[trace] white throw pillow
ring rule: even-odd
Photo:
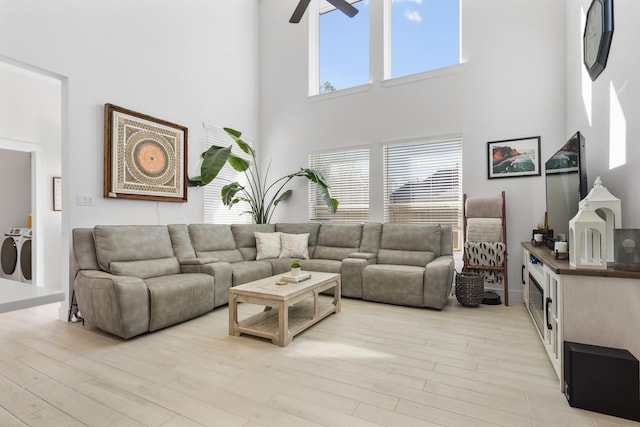
[[[281,241],[280,232],[253,232],[256,240],[256,250],[257,248],[256,260],[272,258],[278,258],[281,251]]]
[[[308,246],[309,233],[297,234],[280,233],[281,235],[281,251],[279,255],[280,258],[290,258],[309,259]]]

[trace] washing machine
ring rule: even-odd
[[[19,258],[20,272],[22,279],[23,283],[32,283],[32,229],[28,228],[23,228],[22,230],[20,243],[19,248]]]
[[[22,281],[22,278],[20,266],[20,248],[22,237],[22,228],[10,228],[5,232],[0,250],[0,262],[2,270],[2,274],[5,279],[17,281]]]

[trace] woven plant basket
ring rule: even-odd
[[[475,307],[482,303],[484,295],[484,277],[480,274],[462,271],[464,272],[460,273],[456,272],[455,283],[455,294],[457,299],[462,305]]]

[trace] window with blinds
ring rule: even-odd
[[[226,206],[222,203],[221,194],[222,187],[232,182],[236,181],[242,185],[246,184],[245,174],[235,171],[230,165],[226,164],[215,179],[209,184],[203,187],[204,193],[204,223],[226,224],[249,223],[253,222],[252,218],[250,214],[241,214],[245,211],[249,210],[249,206],[244,202],[240,202],[230,208]],[[232,144],[232,152],[240,156],[247,157],[237,146],[228,134],[221,128],[205,124],[204,127],[204,152],[213,145],[226,147]]]
[[[462,141],[459,137],[445,140],[405,144],[391,144],[384,146],[384,222],[401,223],[433,223],[451,225],[453,230],[454,247],[457,251],[461,247],[462,211]]]
[[[331,214],[324,200],[322,193],[315,184],[309,183],[309,220],[316,222],[363,222],[368,220],[369,216],[369,148],[356,149],[312,154],[309,157],[309,167],[321,172],[329,184],[332,196],[340,202],[336,214]]]

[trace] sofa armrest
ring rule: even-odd
[[[377,259],[377,254],[373,253],[365,252],[356,252],[348,255],[348,258],[355,259],[364,259],[368,261],[369,261],[373,260],[373,263],[375,263]]]
[[[341,274],[342,296],[354,298],[363,298],[362,276],[362,272],[367,265],[375,263],[375,258],[368,259],[362,258],[352,258],[351,257],[343,259],[341,266]]]
[[[218,260],[217,258],[199,258],[195,259],[183,260],[181,263],[181,271],[184,273],[202,273],[210,275],[214,277],[214,308],[228,303],[228,290],[232,285],[232,268],[230,263]]]
[[[73,282],[79,309],[83,318],[101,329],[126,339],[149,331],[149,302],[148,289],[143,279],[129,276],[119,276],[97,270],[80,270]]]
[[[424,305],[427,307],[442,309],[446,304],[451,291],[454,275],[454,260],[452,255],[443,255],[433,260],[426,265],[424,275]]]

